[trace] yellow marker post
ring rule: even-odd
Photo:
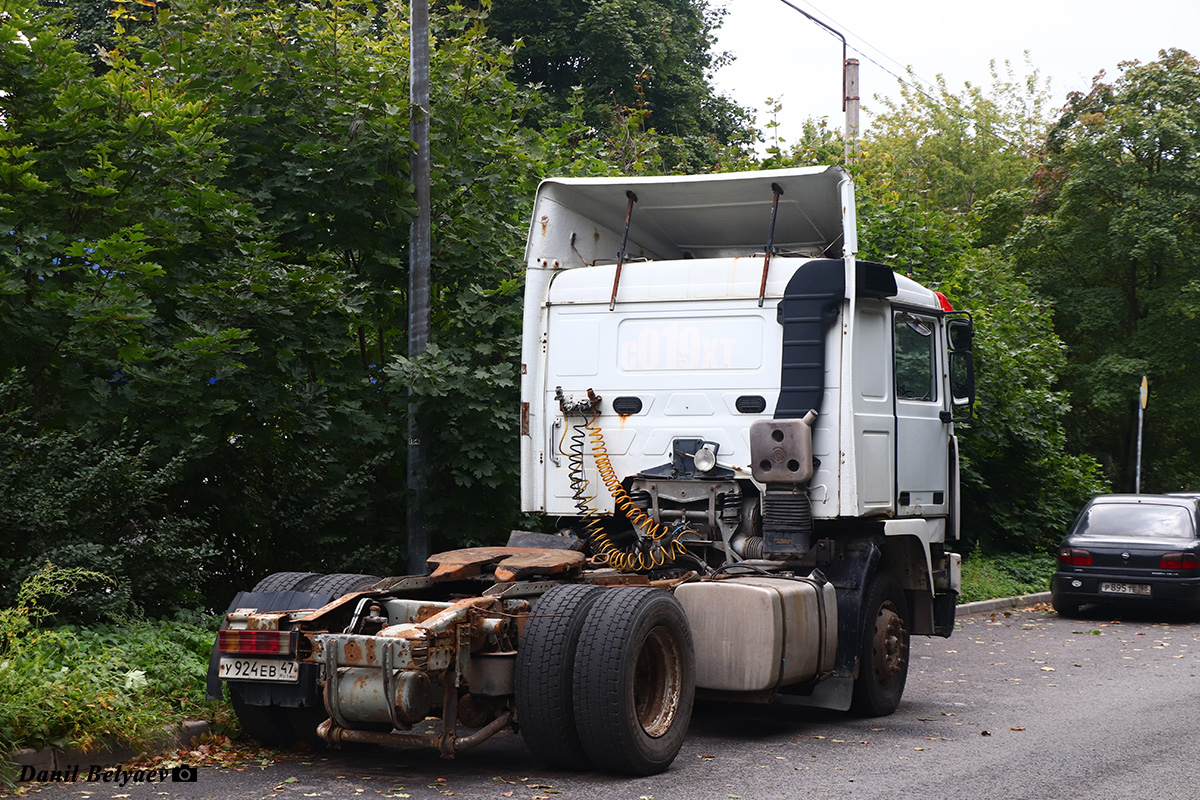
[[[1140,493],[1141,460],[1142,446],[1142,432],[1144,412],[1147,405],[1148,397],[1148,382],[1146,376],[1142,376],[1139,395],[1138,420],[1137,457],[1135,472],[1135,493]]]

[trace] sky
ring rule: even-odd
[[[1095,74],[1104,69],[1111,80],[1119,74],[1117,63],[1130,60],[1153,61],[1160,50],[1176,46],[1200,58],[1200,0],[1003,0],[989,3],[965,0],[789,0],[843,34],[849,43],[848,57],[859,59],[863,128],[870,126],[870,109],[881,109],[874,95],[899,97],[897,77],[906,77],[908,66],[928,86],[941,74],[952,92],[961,93],[965,82],[990,86],[989,62],[1009,62],[1021,78],[1030,72],[1025,59],[1049,81],[1055,107],[1060,107],[1069,91],[1087,90]],[[727,9],[715,50],[729,52],[736,60],[715,73],[717,91],[756,111],[760,128],[768,120],[766,98],[781,99],[780,134],[785,141],[796,141],[806,118],[827,118],[830,127],[842,131],[845,119],[842,107],[842,42],[780,0],[710,0],[712,7]]]

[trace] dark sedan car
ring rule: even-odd
[[[1067,616],[1077,613],[1081,605],[1089,603],[1135,602],[1186,605],[1193,609],[1200,607],[1200,542],[1197,538],[1199,500],[1195,497],[1160,495],[1106,495],[1096,497],[1085,506],[1060,546],[1057,570],[1051,581],[1052,602],[1056,612]]]

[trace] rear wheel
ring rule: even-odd
[[[305,585],[305,591],[317,594],[328,594],[338,597],[354,592],[362,591],[371,587],[381,579],[377,576],[364,574],[336,573],[317,577],[319,578]]]
[[[272,574],[258,582],[252,590],[254,592],[295,591],[307,588],[307,585],[322,577],[319,573],[307,572],[281,572]]]
[[[581,770],[590,766],[576,727],[576,717],[572,689],[574,667],[579,641],[591,606],[605,590],[596,586],[568,584],[553,587],[539,599],[528,620],[518,650],[514,687],[518,721],[521,733],[528,747],[538,759],[558,768]]]
[[[323,749],[324,743],[315,733],[317,725],[328,717],[322,705],[292,707],[275,704],[253,705],[246,701],[237,683],[230,683],[230,694],[235,713],[245,733],[261,745],[274,748],[295,746],[300,742],[312,749]],[[252,591],[258,593],[299,591],[339,596],[355,589],[360,585],[370,586],[379,579],[373,576],[342,574],[327,575],[311,572],[282,572],[269,575],[257,583]]]
[[[1052,595],[1051,604],[1057,614],[1063,617],[1072,618],[1078,616],[1081,607],[1081,603],[1067,601],[1061,598]]]
[[[909,658],[909,633],[906,626],[907,606],[903,591],[895,577],[882,571],[872,579],[866,598],[858,674],[855,680],[851,707],[854,712],[866,716],[885,716],[894,712],[899,704],[905,687]]]
[[[671,593],[655,588],[625,588],[605,590],[590,611],[575,660],[573,693],[583,748],[594,765],[607,771],[647,775],[667,770],[680,750],[690,721],[695,689],[695,659],[691,634],[683,608]]]
[[[293,745],[296,739],[287,715],[282,707],[271,705],[262,706],[249,704],[244,700],[237,684],[229,683],[229,689],[231,702],[238,720],[245,734],[262,746],[270,748],[288,747]]]

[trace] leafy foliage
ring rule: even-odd
[[[975,347],[977,395],[976,418],[957,427],[962,455],[963,525],[969,542],[985,544],[993,550],[1042,552],[1053,546],[1084,503],[1106,488],[1093,457],[1071,454],[1065,429],[1072,411],[1068,396],[1056,386],[1065,364],[1061,344],[1053,332],[1049,304],[1037,297],[998,252],[973,249],[962,254],[957,263],[935,284],[959,306],[972,311],[976,330]]]
[[[939,74],[933,94],[926,93],[913,83],[900,83],[900,101],[879,98],[884,110],[873,117],[869,140],[887,153],[887,159],[876,167],[894,182],[936,209],[969,212],[995,192],[1013,188],[1030,172],[1029,155],[1039,147],[1048,124],[1049,89],[1038,71],[1026,62],[1027,73],[1020,77],[1010,63],[1005,61],[1003,74],[993,61],[991,65],[992,83],[987,89],[967,83],[960,95],[951,91]]]
[[[1056,566],[1054,556],[1043,553],[1011,553],[991,555],[980,552],[972,552],[962,561],[962,593],[958,601],[965,603],[998,598],[1012,597],[1047,591]]]
[[[101,433],[98,425],[88,424],[76,431],[40,430],[32,411],[17,404],[28,389],[18,376],[0,384],[0,451],[8,454],[0,463],[0,511],[8,531],[20,533],[9,538],[3,564],[5,581],[34,572],[49,553],[66,568],[86,568],[108,576],[112,583],[84,593],[84,600],[73,607],[72,618],[93,620],[128,612],[133,598],[131,588],[137,585],[139,601],[157,608],[194,605],[202,600],[195,590],[201,585],[203,571],[216,554],[211,544],[203,539],[199,523],[174,512],[166,498],[178,478],[180,461],[155,466],[148,445],[138,445],[129,432],[117,430],[112,438]],[[0,599],[12,600],[16,582],[0,587]]]
[[[396,64],[366,40],[336,37],[365,24],[361,15],[340,8],[271,15],[183,2],[141,22],[154,35],[136,36],[118,28],[120,49],[108,51],[109,70],[94,77],[86,60],[59,37],[49,15],[16,11],[5,33],[30,45],[4,48],[5,169],[0,180],[0,225],[14,246],[3,251],[4,287],[0,368],[23,371],[28,405],[47,434],[42,468],[63,468],[72,447],[80,458],[104,458],[84,443],[111,446],[131,467],[129,482],[110,481],[103,525],[77,527],[77,535],[111,562],[129,554],[111,548],[119,530],[127,541],[158,540],[137,518],[179,520],[169,552],[142,551],[175,575],[174,592],[195,590],[196,556],[216,550],[238,556],[208,565],[209,589],[263,571],[273,559],[298,556],[303,541],[365,514],[388,514],[395,494],[374,498],[362,486],[382,476],[363,450],[385,436],[386,421],[357,413],[378,394],[360,356],[356,329],[399,312],[395,298],[380,312],[371,299],[396,296],[390,273],[412,205],[406,191],[407,124],[378,97],[378,85],[396,74]],[[171,601],[148,581],[135,584],[138,601],[158,610]],[[10,530],[18,538],[54,528],[54,522],[23,517]],[[20,466],[29,455],[10,438],[6,461]],[[34,473],[10,472],[28,495]]]
[[[11,782],[15,768],[6,758],[14,748],[53,746],[89,750],[108,742],[119,742],[135,748],[149,745],[163,725],[191,714],[211,715],[212,708],[204,700],[204,682],[216,618],[154,621],[139,619],[116,625],[45,627],[58,610],[87,600],[80,590],[114,585],[104,575],[86,569],[58,567],[46,561],[22,583],[14,606],[0,611],[0,782]]]
[[[577,91],[556,125],[536,132],[523,125],[539,98],[511,81],[513,50],[487,35],[484,14],[457,5],[433,9],[433,348],[418,363],[406,360],[407,226],[414,212],[409,172],[408,24],[390,13],[344,2],[286,8],[183,0],[166,7],[120,6],[101,70],[62,33],[70,24],[40,5],[14,0],[2,27],[0,115],[0,227],[12,246],[0,252],[0,373],[9,384],[4,450],[12,537],[24,543],[0,569],[9,595],[56,535],[65,561],[126,575],[132,549],[157,559],[146,580],[126,584],[132,596],[92,607],[110,613],[129,599],[157,613],[192,601],[198,590],[216,607],[234,589],[278,569],[399,572],[404,570],[405,438],[409,402],[417,401],[434,445],[426,505],[439,547],[503,536],[518,518],[515,443],[523,238],[535,182],[545,173],[597,174],[662,169],[661,138],[643,124],[650,109],[634,109],[602,133],[586,121],[585,94]],[[98,500],[73,515],[36,501],[50,485]],[[97,468],[69,474],[78,462]]]
[[[646,126],[660,133],[665,163],[690,172],[710,170],[726,146],[748,144],[749,112],[713,90],[710,74],[728,59],[712,52],[716,31],[726,11],[699,0],[556,0],[534,2],[509,0],[491,5],[489,31],[503,42],[520,45],[515,53],[514,74],[518,82],[537,87],[547,102],[533,113],[534,123],[554,125],[584,97],[584,119],[596,132],[622,128],[630,116],[644,118]]]
[[[1200,409],[1200,388],[1194,343],[1200,335],[1196,303],[1200,257],[1200,113],[1194,101],[1200,89],[1200,64],[1181,50],[1166,50],[1152,63],[1125,62],[1115,82],[1098,75],[1090,92],[1070,95],[1064,114],[1046,139],[1044,166],[1037,171],[1028,190],[996,205],[994,230],[1009,232],[1006,247],[1038,292],[1054,300],[1056,330],[1068,346],[1065,382],[1078,410],[1071,416],[1070,435],[1074,446],[1099,458],[1109,478],[1124,489],[1133,489],[1136,402],[1141,375],[1148,375],[1153,397],[1147,419],[1145,486],[1153,491],[1194,487],[1200,480],[1194,457],[1200,446],[1192,420]],[[1025,199],[1024,217],[1010,213]]]

